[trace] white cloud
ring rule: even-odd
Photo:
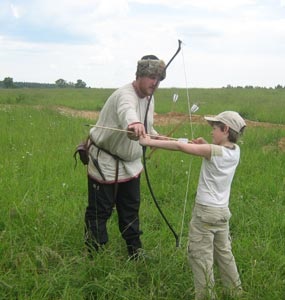
[[[243,7],[247,5],[251,5],[256,4],[257,0],[218,0],[212,1],[214,0],[181,0],[177,1],[169,0],[130,0],[130,2],[145,4],[156,5],[163,5],[175,8],[188,7],[190,6],[199,8],[204,9],[218,11],[224,11],[234,9],[239,7]]]
[[[11,11],[15,20],[14,26],[1,27],[0,32],[0,58],[1,74],[12,76],[15,81],[30,81],[53,82],[59,78],[74,81],[81,79],[91,86],[110,87],[121,85],[133,79],[137,60],[145,54],[154,54],[168,61],[175,51],[178,38],[184,42],[185,66],[191,77],[191,83],[201,86],[218,86],[248,81],[253,81],[271,84],[273,79],[280,82],[279,77],[283,79],[285,44],[285,19],[280,8],[284,1],[275,5],[265,6],[266,2],[250,0],[176,0],[86,0],[82,1],[74,0],[34,0],[18,1],[7,7],[8,0],[0,4],[0,18],[8,17],[5,24],[10,25]],[[182,86],[185,82],[181,60],[178,56],[169,69],[167,78],[160,86]],[[145,4],[142,10],[133,10],[140,4]],[[50,43],[44,42],[44,37],[49,36]],[[12,33],[13,28],[18,28],[19,32]],[[53,40],[53,34],[57,34],[58,38]],[[149,11],[144,12],[149,6]]]
[[[10,6],[12,14],[17,20],[20,16],[19,8],[15,5],[11,4]]]

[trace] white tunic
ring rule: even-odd
[[[236,168],[239,162],[240,156],[240,150],[239,146],[235,144],[233,149],[222,146],[215,145],[211,145],[211,160],[203,159],[200,174],[196,198],[196,203],[209,206],[216,207],[228,207],[232,180],[234,176]]]
[[[97,146],[90,146],[89,155],[97,160],[106,180],[104,180],[94,165],[91,158],[89,161],[88,168],[88,175],[101,182],[111,183],[115,182],[116,174],[116,160],[110,155],[103,151],[98,151],[98,147],[106,150],[120,158],[119,165],[118,182],[126,181],[138,176],[142,172],[143,166],[141,161],[142,153],[142,148],[138,141],[129,139],[126,132],[120,132],[101,128],[93,127],[90,131],[90,137]],[[118,89],[109,97],[101,111],[96,125],[127,130],[128,125],[137,122],[144,123],[145,115],[149,99],[147,97],[143,98],[139,98],[134,89],[131,83]],[[153,134],[157,134],[153,127],[154,100],[152,96],[147,120],[148,122],[148,133]]]

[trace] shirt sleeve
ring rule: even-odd
[[[137,122],[141,122],[137,114],[137,100],[134,95],[130,93],[127,93],[119,95],[117,103],[117,110],[119,121],[122,127],[123,128],[127,128],[129,124],[135,123]]]
[[[212,144],[210,145],[211,147],[211,159],[216,156],[221,156],[223,155],[222,148],[221,146]]]

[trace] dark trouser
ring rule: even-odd
[[[86,235],[86,243],[89,249],[93,249],[97,251],[100,247],[108,242],[107,221],[110,217],[113,211],[114,205],[116,205],[118,216],[119,229],[123,238],[126,242],[129,255],[136,254],[137,250],[142,247],[140,236],[142,233],[139,229],[139,218],[140,196],[140,178],[136,178],[129,181],[117,184],[116,198],[115,195],[115,184],[102,184],[88,177],[88,204],[85,215]]]

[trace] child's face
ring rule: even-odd
[[[223,130],[218,126],[217,125],[213,125],[212,128],[212,133],[211,131],[212,139],[212,143],[217,145],[221,145],[228,141],[228,135],[229,129],[226,125],[225,128]]]

